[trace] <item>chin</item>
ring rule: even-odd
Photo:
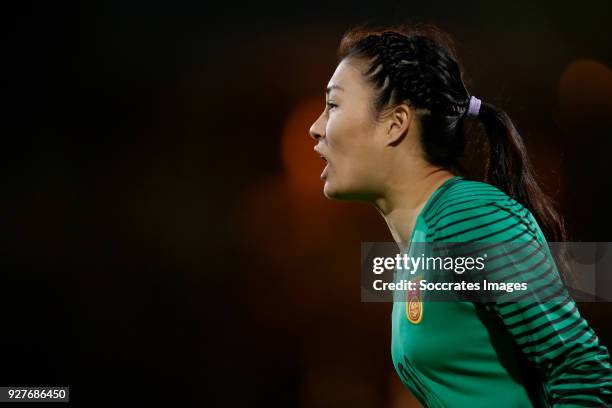
[[[323,188],[323,192],[326,198],[333,200],[339,200],[343,199],[343,193],[339,192],[337,188],[334,188],[333,183],[330,183],[330,181],[326,180]]]
[[[361,201],[365,198],[363,195],[358,193],[356,190],[346,189],[342,189],[335,186],[330,181],[326,181],[323,190],[325,197],[332,200],[357,201]]]
[[[326,198],[331,199],[335,199],[335,195],[333,190],[330,186],[328,181],[325,181],[323,189],[323,193]]]

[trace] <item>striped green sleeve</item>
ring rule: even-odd
[[[608,350],[600,344],[597,336],[579,312],[575,303],[563,285],[554,260],[542,233],[532,214],[518,203],[508,197],[496,196],[496,192],[490,189],[482,192],[466,191],[453,194],[429,213],[427,221],[430,241],[439,243],[446,242],[461,243],[450,247],[456,256],[465,256],[461,248],[463,244],[476,243],[486,244],[488,257],[487,266],[483,276],[476,277],[498,282],[528,282],[529,290],[522,294],[515,294],[507,299],[502,298],[486,303],[484,308],[496,316],[528,361],[537,369],[550,404],[555,407],[601,407],[612,406],[612,372]]]

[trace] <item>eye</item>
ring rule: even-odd
[[[331,109],[333,107],[337,107],[337,105],[331,102],[327,102],[326,104],[329,109]]]

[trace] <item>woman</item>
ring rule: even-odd
[[[541,250],[536,255],[512,251],[497,258],[501,264],[524,265],[539,297],[518,302],[422,302],[419,293],[405,302],[394,302],[392,317],[392,360],[401,380],[424,405],[430,407],[523,407],[610,406],[612,398],[612,373],[608,352],[576,308],[576,304],[566,293],[545,241],[565,241],[564,223],[536,182],[521,137],[504,111],[471,95],[463,84],[462,73],[446,37],[434,28],[408,30],[402,28],[374,31],[359,28],[349,31],[340,42],[339,63],[327,87],[326,109],[311,127],[310,134],[317,142],[314,150],[327,162],[322,174],[326,198],[372,202],[384,218],[395,241],[405,250],[411,242],[529,242]],[[459,162],[464,150],[466,117],[479,119],[488,137],[490,152],[485,168],[485,182],[466,180]]]

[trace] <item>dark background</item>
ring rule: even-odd
[[[322,196],[321,161],[313,152],[307,130],[324,107],[324,89],[336,66],[335,51],[343,32],[356,24],[434,23],[454,36],[472,94],[506,109],[525,139],[545,190],[558,200],[574,241],[612,241],[612,218],[609,213],[612,94],[610,2],[430,2],[386,1],[251,3],[112,1],[104,2],[22,2],[2,12],[1,205],[3,237],[0,291],[2,323],[0,385],[70,385],[73,406],[116,406],[158,402],[168,406],[416,407],[396,378],[390,358],[390,304],[359,303],[359,242],[392,240],[378,212],[364,204],[329,202]],[[612,346],[611,304],[583,304],[580,309],[607,347]]]

